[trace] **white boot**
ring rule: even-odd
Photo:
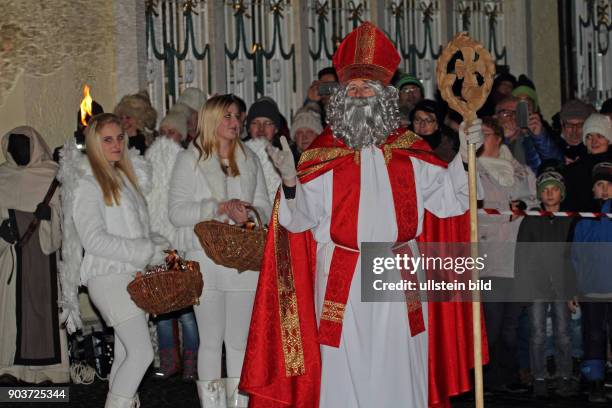
[[[247,408],[249,399],[248,396],[238,391],[239,378],[226,378],[227,408]]]
[[[105,408],[134,408],[136,403],[136,398],[128,398],[114,394],[108,392],[106,401]]]
[[[227,408],[225,384],[220,378],[216,380],[208,381],[196,381],[197,389],[200,402],[201,408]]]

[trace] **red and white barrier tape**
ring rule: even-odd
[[[541,210],[528,210],[524,211],[520,210],[501,210],[489,208],[478,209],[478,213],[482,215],[503,215],[534,216],[546,216],[569,217],[594,218],[598,218],[605,216],[612,218],[612,213],[588,212],[572,212],[568,211],[552,212]]]

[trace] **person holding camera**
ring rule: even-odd
[[[305,108],[310,109],[320,115],[322,127],[325,127],[327,122],[327,107],[329,104],[331,95],[338,86],[338,77],[336,71],[333,67],[328,67],[321,69],[318,73],[318,79],[312,82],[308,90],[307,98],[304,104]]]
[[[528,165],[537,175],[540,165],[547,160],[562,160],[562,153],[549,132],[543,124],[541,115],[534,111],[534,107],[528,99],[521,99],[515,96],[508,96],[499,102],[495,108],[495,117],[504,130],[504,142],[508,147],[514,157],[519,163]]]

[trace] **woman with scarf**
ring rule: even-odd
[[[478,215],[480,252],[487,254],[486,268],[481,272],[481,276],[490,279],[496,296],[495,302],[484,303],[485,317],[490,356],[490,363],[485,375],[485,386],[495,389],[504,389],[518,382],[518,365],[516,361],[517,329],[523,304],[513,302],[514,274],[514,247],[522,218],[514,216]],[[503,142],[503,130],[496,120],[491,118],[483,118],[482,123],[484,143],[477,153],[477,166],[480,180],[484,194],[483,207],[501,210],[514,210],[530,208],[536,204],[536,193],[535,176],[531,170],[517,161]]]
[[[444,124],[445,110],[440,104],[433,100],[426,99],[417,103],[415,107],[410,113],[410,129],[426,141],[434,152],[437,157],[448,163],[450,163],[456,155],[459,149],[459,139],[458,134]]]

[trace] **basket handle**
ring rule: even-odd
[[[261,235],[265,237],[264,226],[262,222],[259,214],[255,207],[251,205],[246,205],[245,207],[250,210],[255,214],[257,221],[261,231]]]

